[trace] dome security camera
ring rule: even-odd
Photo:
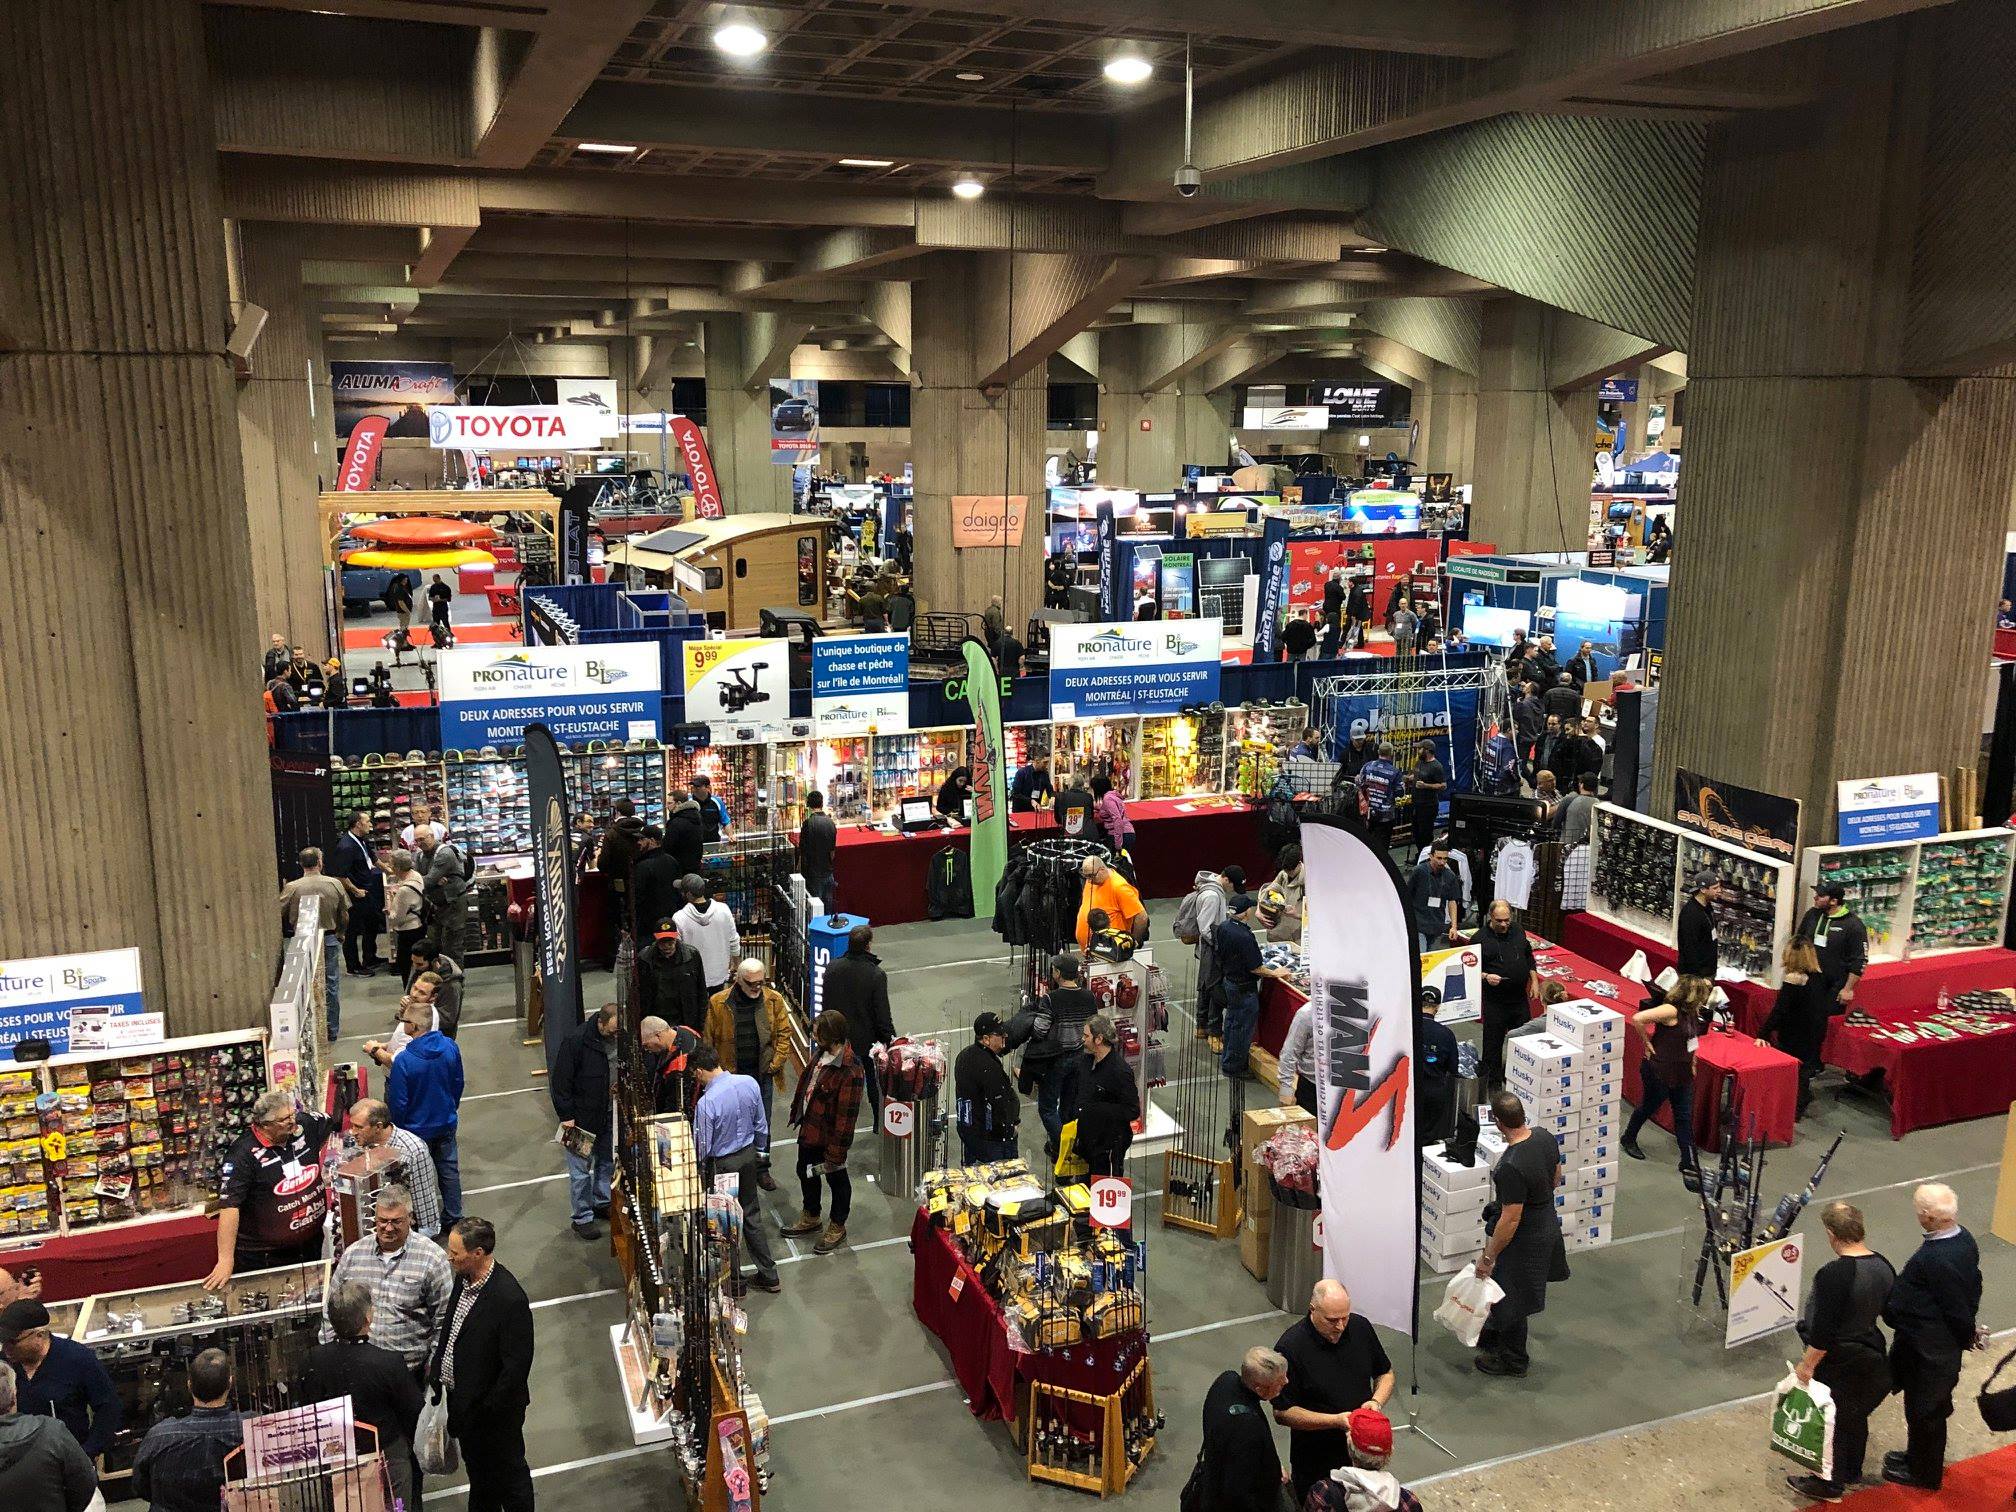
[[[1202,187],[1201,171],[1193,164],[1187,162],[1175,171],[1173,179],[1174,187],[1181,196],[1187,198],[1196,196]]]

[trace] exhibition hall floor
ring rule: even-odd
[[[863,1133],[855,1145],[856,1197],[848,1248],[825,1258],[775,1237],[775,1224],[796,1214],[789,1149],[778,1151],[779,1204],[766,1210],[786,1287],[780,1296],[751,1293],[747,1361],[772,1419],[774,1490],[779,1506],[928,1507],[978,1492],[990,1509],[1064,1505],[1079,1493],[1029,1484],[1006,1427],[970,1417],[938,1346],[911,1314],[907,1233],[914,1210],[862,1178],[876,1168],[874,1136]],[[1786,1334],[1734,1351],[1688,1324],[1679,1301],[1692,1199],[1672,1174],[1670,1137],[1647,1130],[1648,1162],[1628,1163],[1621,1179],[1616,1244],[1573,1257],[1574,1279],[1556,1287],[1533,1331],[1534,1370],[1524,1381],[1487,1380],[1471,1371],[1468,1353],[1430,1320],[1442,1282],[1424,1281],[1419,1357],[1421,1425],[1455,1455],[1402,1434],[1394,1467],[1409,1483],[1643,1424],[1667,1424],[1769,1391],[1794,1345]],[[527,1443],[541,1498],[576,1506],[662,1506],[669,1451],[630,1444],[607,1333],[620,1316],[617,1267],[606,1246],[570,1233],[561,1163],[536,1051],[514,1033],[509,968],[472,971],[460,1038],[469,1081],[460,1134],[466,1210],[498,1224],[501,1260],[521,1278],[536,1308],[537,1349]],[[1199,1404],[1213,1377],[1253,1344],[1271,1344],[1287,1322],[1240,1264],[1236,1245],[1162,1229],[1147,1197],[1135,1217],[1149,1241],[1151,1358],[1166,1434],[1128,1495],[1143,1506],[1172,1507],[1197,1450]],[[1900,1264],[1916,1242],[1908,1189],[1934,1176],[1956,1187],[1966,1223],[1982,1236],[1989,1327],[2016,1325],[2016,1256],[1985,1232],[2003,1133],[1998,1120],[1926,1130],[1894,1143],[1878,1109],[1838,1101],[1828,1091],[1796,1147],[1771,1154],[1764,1204],[1803,1184],[1836,1127],[1848,1131],[1821,1195],[1854,1199],[1870,1214],[1871,1242]],[[1796,1505],[1764,1445],[1763,1409],[1733,1408],[1711,1452],[1641,1456],[1636,1437],[1601,1440],[1557,1461],[1580,1506],[1649,1505],[1683,1477],[1737,1475],[1719,1504]],[[978,1010],[1008,1006],[1006,949],[980,920],[894,927],[877,936],[900,1031],[967,1027]],[[1453,1480],[1432,1499],[1438,1508],[1548,1505],[1530,1478],[1552,1459]],[[344,978],[345,1053],[388,1028],[397,992],[390,980]],[[1965,1389],[1954,1422],[1955,1457],[1991,1448]],[[1410,1373],[1404,1339],[1387,1338],[1401,1375],[1396,1417],[1404,1422]],[[1893,1403],[1878,1420],[1872,1453],[1901,1444]],[[1153,938],[1180,960],[1188,952],[1169,943],[1172,902],[1156,905]],[[1133,1171],[1138,1192],[1161,1187],[1160,1158]],[[458,1483],[442,1482],[426,1499],[459,1499]],[[1035,1143],[1034,1105],[1024,1105],[1024,1143]],[[608,979],[589,977],[592,1004]]]

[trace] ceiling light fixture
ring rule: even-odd
[[[961,199],[972,200],[981,197],[985,192],[985,186],[979,179],[967,174],[955,181],[952,186],[952,193]]]
[[[838,166],[865,169],[886,169],[894,166],[894,160],[846,157],[837,160]]]
[[[1127,86],[1139,85],[1149,79],[1153,72],[1153,67],[1147,59],[1139,54],[1130,52],[1114,56],[1105,63],[1103,71],[1106,78],[1115,83]]]
[[[600,142],[580,142],[575,145],[575,152],[627,156],[635,153],[638,149],[631,145]]]
[[[1364,255],[1374,255],[1386,253],[1389,249],[1383,246],[1363,246],[1354,249],[1357,254]]]
[[[973,71],[962,71],[955,74],[956,79],[962,82],[973,83],[982,82],[986,76],[982,73]]]
[[[724,25],[713,33],[713,43],[722,51],[736,57],[751,57],[763,51],[768,45],[768,37],[761,29],[744,22],[735,22]]]

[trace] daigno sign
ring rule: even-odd
[[[1028,510],[1027,495],[989,496],[955,495],[951,501],[953,516],[952,543],[955,547],[1021,546]]]

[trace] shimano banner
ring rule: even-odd
[[[1066,720],[1170,714],[1219,699],[1222,622],[1199,619],[1101,625],[1053,624],[1049,678],[1052,719]]]
[[[1434,743],[1437,756],[1449,774],[1452,791],[1473,791],[1478,740],[1478,691],[1472,688],[1440,692],[1343,693],[1331,701],[1331,738],[1339,750],[1357,733],[1366,733],[1376,741],[1391,741],[1402,771],[1412,770],[1414,750],[1423,739]]]
[[[1281,619],[1287,603],[1290,566],[1288,545],[1289,525],[1286,517],[1270,517],[1264,524],[1260,595],[1253,636],[1253,662],[1258,663],[1273,662],[1279,655]]]
[[[812,642],[812,714],[819,737],[898,733],[909,730],[909,634],[892,633],[822,637]]]
[[[656,644],[616,643],[595,646],[457,647],[438,653],[442,749],[465,750],[523,743],[528,725],[542,723],[564,741],[658,739],[662,710],[660,651]]]
[[[544,993],[543,1043],[549,1073],[556,1062],[566,1039],[582,1022],[582,1009],[573,857],[566,786],[559,748],[552,731],[537,722],[525,729],[525,764],[534,835],[534,876],[539,915],[538,946]]]

